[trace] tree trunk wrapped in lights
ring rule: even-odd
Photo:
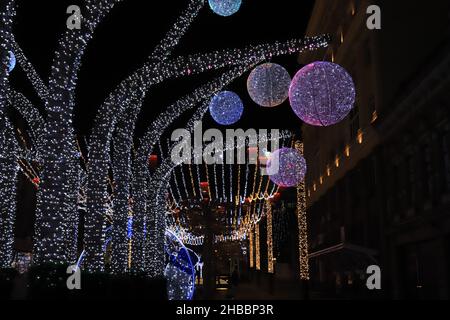
[[[41,184],[38,194],[35,229],[34,250],[33,262],[37,264],[50,263],[72,263],[76,261],[76,250],[77,240],[75,236],[78,225],[78,185],[77,181],[79,174],[78,164],[79,160],[72,121],[74,102],[74,96],[81,59],[88,43],[92,37],[96,27],[117,1],[113,0],[104,0],[100,1],[86,0],[86,13],[83,17],[83,22],[81,30],[66,30],[59,42],[59,48],[54,57],[48,88],[48,95],[46,102],[47,119],[45,136],[46,142],[42,155],[44,167],[41,176]]]
[[[17,173],[19,168],[16,157],[18,148],[13,129],[11,125],[5,117],[0,122],[0,209],[0,268],[7,268],[11,267],[13,256],[14,232],[14,228],[16,212]]]
[[[14,134],[14,129],[10,123],[6,113],[6,109],[8,102],[7,96],[10,58],[12,33],[11,32],[13,20],[15,16],[15,1],[11,0],[3,2],[0,6],[0,268],[7,268],[11,267],[13,255],[14,233],[14,228],[16,209],[16,179],[18,168],[16,159],[18,147]]]

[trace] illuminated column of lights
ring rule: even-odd
[[[221,201],[226,201],[226,197],[225,184],[225,164],[222,163],[221,173],[222,175],[222,194],[223,198],[222,198],[223,200]]]
[[[101,243],[103,243],[102,234],[103,221],[99,217],[103,217],[105,199],[107,192],[105,179],[108,175],[110,163],[109,155],[112,137],[118,120],[126,121],[126,117],[121,115],[137,112],[140,110],[142,99],[142,92],[147,92],[152,86],[171,78],[176,78],[188,75],[192,75],[225,67],[252,63],[283,54],[292,54],[304,51],[317,49],[328,45],[329,39],[328,35],[297,40],[293,40],[280,43],[251,46],[244,49],[234,49],[214,52],[207,54],[195,54],[190,56],[173,59],[157,63],[150,61],[121,83],[100,108],[90,139],[89,152],[91,158],[90,163],[88,190],[88,210],[85,229],[85,243],[88,248],[87,252],[92,252],[91,257],[87,262],[99,265],[102,260]]]
[[[169,192],[171,196],[174,203],[175,207],[179,207],[179,202],[180,198],[178,196],[178,198],[176,197],[171,184],[169,186]]]
[[[216,199],[219,199],[218,185],[217,180],[217,165],[215,162],[213,166],[214,183],[215,193]]]
[[[303,182],[297,187],[297,212],[299,235],[299,252],[300,272],[300,276],[301,280],[309,280],[309,269],[308,246],[308,232],[307,223],[306,200],[306,194],[305,181],[301,181]],[[296,149],[303,155],[304,151],[303,143],[298,141],[295,144]]]
[[[264,195],[264,199],[267,200],[269,199],[267,199],[269,195],[269,190],[271,182],[270,178],[268,176],[267,178],[267,184],[263,194]]]
[[[254,260],[254,233],[252,228],[249,233],[249,246],[250,264],[250,268],[254,268],[255,265]]]
[[[261,200],[261,192],[264,178],[265,177],[260,174],[259,177],[260,175],[260,180],[258,190],[255,195],[256,197],[256,199]]]
[[[255,262],[256,270],[261,270],[260,248],[260,225],[258,221],[255,226],[255,242],[256,260]]]
[[[266,207],[267,213],[266,211],[267,223],[267,253],[268,273],[274,273],[274,265],[273,246],[273,228],[272,221],[273,223],[272,214],[272,206],[270,202],[271,201],[266,201]]]
[[[9,71],[7,66],[9,62],[9,53],[11,49],[12,26],[15,15],[15,1],[4,1],[0,6],[0,268],[10,268],[13,258],[14,228],[16,208],[16,178],[19,167],[16,161],[18,146],[14,136],[14,130],[8,119],[5,111],[8,103],[7,96]]]
[[[41,174],[41,183],[37,197],[37,205],[35,219],[35,229],[33,263],[38,264],[52,263],[50,264],[72,263],[76,261],[77,255],[78,203],[79,170],[78,165],[79,158],[74,137],[74,132],[72,120],[78,72],[81,65],[81,59],[96,27],[102,19],[112,8],[116,1],[110,0],[95,1],[88,0],[84,9],[83,22],[83,28],[75,32],[71,30],[65,30],[58,42],[58,49],[55,53],[49,78],[48,93],[45,104],[47,114],[45,132],[46,143],[42,155],[45,169]]]
[[[185,192],[187,196],[187,198],[190,198],[190,194],[187,187],[185,174],[184,171],[184,166],[182,166],[184,165],[180,166],[181,176],[182,182],[184,189]]]
[[[190,178],[192,189],[194,199],[195,198],[197,198],[196,188],[195,185],[194,178],[192,170],[192,166],[190,163],[188,166]]]
[[[209,175],[209,169],[207,164],[205,162],[205,167],[206,175],[208,186],[208,195],[211,202],[213,198],[212,197],[211,187]]]
[[[179,194],[179,196],[180,201],[182,198],[183,200],[182,196],[181,191],[179,186],[177,177],[176,172],[176,168],[174,168],[173,176],[173,180],[175,184],[178,196]],[[136,180],[136,177],[135,178]]]
[[[126,273],[129,269],[128,265],[129,247],[129,240],[127,236],[127,224],[130,213],[130,182],[132,174],[129,166],[122,166],[126,163],[131,162],[131,153],[127,152],[128,158],[124,160],[123,154],[129,150],[128,148],[133,142],[131,137],[120,135],[121,131],[117,131],[113,141],[114,145],[113,152],[112,170],[115,184],[114,195],[114,212],[113,216],[112,245],[111,269],[113,273],[118,274]],[[133,223],[135,222],[135,218],[133,214]]]
[[[240,205],[240,188],[241,188],[240,184],[241,176],[241,167],[238,163],[238,169],[237,186],[237,194],[235,198],[235,205],[238,206]]]
[[[258,168],[259,168],[258,165],[255,165],[255,169],[253,177],[253,184],[252,191],[250,196],[250,200],[253,201],[255,192],[256,190],[256,184]]]
[[[195,167],[196,169],[197,183],[198,185],[200,198],[203,199],[203,193],[201,187],[201,182],[200,169],[200,165],[196,165]]]
[[[0,195],[0,269],[11,267],[11,263],[13,258],[14,230],[16,211],[16,188],[17,174],[19,167],[16,158],[19,149],[14,133],[14,129],[4,114],[0,112]]]
[[[232,204],[234,200],[233,193],[233,165],[230,164],[229,167],[230,186],[230,191],[229,189],[230,194],[229,203]]]
[[[247,163],[246,166],[246,170],[245,177],[246,175],[245,181],[243,197],[243,201],[242,199],[241,204],[244,204],[246,200],[247,196],[248,181],[249,177],[249,173],[250,169],[249,167],[249,163]]]

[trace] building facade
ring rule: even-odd
[[[355,0],[316,0],[306,35],[329,33],[334,37],[333,44],[325,51],[300,55],[300,62],[304,64],[319,60],[333,61],[343,66],[353,77],[357,92],[356,104],[350,115],[340,124],[325,128],[304,125],[302,130],[308,167],[307,190],[311,277],[311,291],[320,295],[340,297],[364,297],[371,295],[389,298],[448,298],[450,294],[450,36],[449,20],[450,2],[441,0],[426,4],[415,2]],[[367,266],[380,265],[382,272],[382,290],[376,293],[368,291],[365,284]],[[381,7],[381,30],[369,30],[366,23],[369,16],[367,9],[371,4]]]

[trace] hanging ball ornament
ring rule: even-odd
[[[7,63],[8,73],[11,73],[14,69],[16,65],[16,58],[13,52],[11,51],[8,52]]]
[[[259,105],[265,107],[273,107],[281,105],[289,97],[289,90],[291,82],[291,78],[287,70],[283,67],[277,64],[269,63],[265,63],[255,68],[251,73],[248,79],[247,84],[248,93],[253,101]]]
[[[210,103],[209,107],[211,115],[216,122],[221,125],[231,125],[239,121],[243,113],[244,109],[243,103],[239,96],[235,93],[230,91],[223,91],[214,96]]]
[[[340,66],[336,64],[328,62],[314,62],[301,69],[295,76],[291,84],[289,95],[292,108],[299,118],[308,124],[315,126],[330,126],[341,122],[350,112],[354,105],[356,97],[356,92],[354,83],[352,78],[346,70]]]
[[[306,161],[298,150],[290,148],[282,148],[272,153],[267,164],[267,172],[272,182],[281,187],[296,187],[304,180],[307,169]]]
[[[240,8],[242,3],[242,0],[209,0],[209,5],[213,12],[221,16],[227,17],[232,15],[239,11]]]

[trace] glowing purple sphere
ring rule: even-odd
[[[272,153],[267,164],[267,170],[271,181],[281,187],[297,187],[304,179],[306,174],[307,168],[306,160],[304,158],[298,150],[290,148],[282,148]]]
[[[336,64],[328,62],[314,62],[301,69],[295,76],[291,84],[289,95],[292,108],[298,117],[308,124],[315,126],[330,126],[341,122],[350,112],[354,105],[356,97],[356,92],[354,83],[352,78],[346,70],[340,66]]]

